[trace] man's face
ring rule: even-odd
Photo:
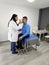
[[[22,19],[22,23],[24,23],[28,21],[26,20],[28,19],[24,18]]]

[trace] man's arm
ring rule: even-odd
[[[30,33],[30,27],[29,24],[26,28],[26,33],[23,35],[22,36],[23,38],[28,36]]]

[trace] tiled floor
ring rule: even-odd
[[[49,43],[48,43],[44,41],[40,43],[42,44],[39,46],[37,51],[36,51],[33,49],[28,52],[26,53],[28,54],[24,53],[26,54],[22,54],[18,55],[19,54],[12,55],[10,49],[10,43],[9,42],[1,43],[0,44],[0,65],[49,65]]]

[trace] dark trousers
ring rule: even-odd
[[[16,48],[16,42],[11,42],[11,49],[12,53],[15,53],[16,49],[15,46]]]
[[[23,40],[28,37],[30,36],[28,35],[23,38],[24,39],[19,40],[19,37],[23,35],[22,33],[18,35],[18,43],[17,41],[18,45],[18,49],[19,47],[21,49],[23,44]]]
[[[18,48],[22,49],[20,48],[22,48],[23,40],[22,39],[20,40],[19,41],[19,37],[23,35],[22,33],[18,35],[18,39],[17,44],[18,42]]]

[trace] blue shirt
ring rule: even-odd
[[[23,33],[22,37],[24,37],[28,35],[30,35],[30,26],[27,22],[23,24],[22,31],[22,35]]]
[[[29,37],[24,39],[23,42],[24,44],[27,40],[31,39],[36,38],[38,37],[32,34],[30,34],[30,25],[26,22],[25,24],[24,22],[22,29],[19,29],[19,31],[22,31],[22,35],[23,33],[22,37],[27,37],[25,36],[29,35]]]

